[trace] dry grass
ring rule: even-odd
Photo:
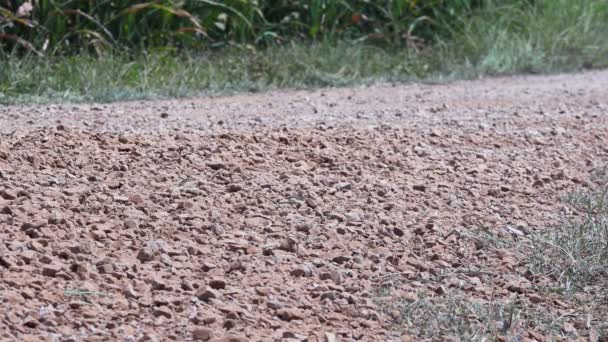
[[[393,318],[395,328],[424,340],[435,340],[448,337],[458,341],[521,341],[529,331],[541,332],[552,339],[581,337],[564,330],[566,324],[575,324],[580,327],[578,332],[593,341],[605,341],[608,337],[608,321],[604,311],[608,304],[608,290],[605,285],[608,280],[608,184],[605,170],[597,173],[593,190],[585,189],[568,194],[564,199],[574,210],[575,216],[565,219],[559,224],[536,233],[498,235],[487,229],[463,234],[464,238],[488,251],[508,250],[522,258],[526,266],[509,271],[499,271],[503,274],[507,273],[513,278],[544,279],[540,283],[533,282],[531,290],[542,300],[534,304],[523,296],[496,298],[489,300],[483,300],[467,294],[463,289],[451,288],[444,294],[420,292],[415,300],[403,299],[395,302],[388,288],[379,288],[376,293],[376,303]],[[559,315],[559,306],[552,308],[555,299],[573,308]],[[498,281],[496,273],[488,272],[490,282]]]

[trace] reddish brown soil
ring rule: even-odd
[[[608,71],[570,75],[504,78],[437,85],[383,85],[366,88],[284,92],[221,98],[91,105],[7,107],[0,109],[0,205],[0,340],[105,340],[330,341],[386,341],[458,338],[457,325],[463,323],[483,335],[522,341],[568,338],[593,338],[607,321],[603,313],[608,302],[589,287],[571,296],[546,291],[553,279],[529,271],[528,256],[516,243],[527,236],[552,227],[574,211],[558,199],[571,190],[594,187],[592,174],[608,162]],[[514,303],[528,311],[506,326],[505,318],[488,311],[471,312],[453,311],[451,321],[433,322],[455,303],[491,308]],[[559,318],[557,329],[533,322],[542,315]],[[408,316],[408,306],[425,303],[436,316],[421,309]],[[487,235],[504,242],[493,244],[481,237]]]

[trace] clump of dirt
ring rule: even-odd
[[[540,292],[545,278],[526,274],[525,257],[507,246],[491,245],[477,235],[480,229],[511,242],[555,222],[570,209],[559,202],[558,193],[591,185],[589,161],[605,154],[606,131],[577,130],[575,134],[545,134],[532,141],[525,132],[478,131],[474,132],[409,130],[405,128],[280,130],[261,133],[208,135],[179,133],[170,135],[111,134],[71,131],[61,126],[4,136],[0,156],[0,273],[2,339],[24,339],[35,336],[61,336],[66,338],[207,340],[218,337],[227,340],[395,340],[416,330],[405,322],[403,303],[438,302],[463,294],[483,305],[516,301],[557,315],[569,312],[573,305]],[[521,336],[548,336],[542,327],[523,326]],[[566,153],[566,145],[576,145],[576,153]]]

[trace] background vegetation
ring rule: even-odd
[[[38,54],[77,53],[93,50],[98,53],[105,49],[139,49],[152,47],[173,48],[199,48],[223,46],[229,44],[252,44],[258,46],[284,43],[291,40],[321,41],[342,39],[352,41],[372,41],[378,44],[413,47],[424,38],[429,39],[481,5],[480,0],[356,0],[352,1],[334,0],[181,0],[134,1],[116,0],[91,1],[87,0],[32,0],[26,1],[7,1],[1,10],[3,14],[3,46],[5,51],[28,50]]]
[[[159,0],[155,1],[93,0],[0,1],[0,103],[40,101],[106,101],[137,98],[181,96],[283,87],[303,87],[420,79],[438,79],[527,72],[565,71],[608,66],[608,0],[353,0],[349,1],[327,0]]]

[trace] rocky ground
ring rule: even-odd
[[[548,291],[559,285],[554,277],[534,271],[524,241],[578,214],[560,199],[572,190],[597,188],[595,176],[608,162],[608,71],[569,75],[502,78],[435,85],[380,85],[366,88],[275,92],[220,98],[89,105],[18,106],[0,108],[0,340],[119,341],[335,341],[498,340],[525,341],[601,339],[608,324],[605,314],[608,301],[602,286],[588,286],[574,292]]]

